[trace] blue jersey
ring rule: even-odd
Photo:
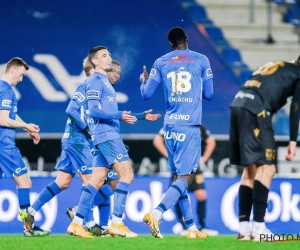
[[[2,80],[0,80],[0,109],[3,110],[9,110],[9,118],[14,120],[16,119],[17,111],[17,101],[15,93],[11,85],[8,83]],[[4,127],[0,125],[0,148],[7,148],[14,147],[15,145],[15,136],[16,132],[15,128],[12,128]]]
[[[69,117],[66,124],[65,129],[65,131],[62,139],[62,143],[82,144],[84,146],[89,146],[89,142],[87,137],[83,132],[82,130],[87,127],[87,122],[85,118],[84,110],[84,106],[86,102],[85,92],[86,80],[85,81],[78,85],[78,86],[73,95],[70,102],[74,101],[77,103],[78,107],[73,111],[72,116],[76,118],[76,123]],[[67,112],[70,106],[69,104]]]
[[[89,119],[92,138],[94,145],[110,140],[121,138],[120,133],[120,127],[119,120],[122,119],[122,112],[118,111],[118,107],[116,97],[116,93],[114,89],[108,80],[106,75],[98,72],[94,72],[89,78],[86,85],[86,94]]]
[[[205,91],[205,87],[203,86],[203,82],[212,78],[213,76],[209,61],[207,57],[199,53],[186,49],[188,50],[175,50],[157,59],[152,68],[149,77],[148,83],[152,80],[163,84],[165,99],[166,115],[165,113],[164,124],[189,125],[201,125],[202,111],[202,101],[203,91]]]

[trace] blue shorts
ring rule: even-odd
[[[78,171],[82,174],[91,174],[92,172],[92,156],[90,147],[84,146],[80,144],[74,144],[62,143],[62,149],[59,161],[56,165],[55,168],[57,170],[63,171],[70,174],[73,178],[75,176]]]
[[[115,170],[113,169],[109,169],[109,171],[106,178],[107,181],[111,181],[119,178],[119,177]]]
[[[115,139],[104,142],[97,145],[96,144],[96,148],[93,153],[93,166],[96,167],[103,167],[112,168],[111,166],[117,161],[121,162],[124,161],[128,161],[130,160],[126,149],[122,140],[123,139],[117,138],[119,139]]]
[[[0,178],[3,177],[10,178],[14,176],[20,176],[26,174],[28,171],[26,166],[25,165],[20,152],[18,148],[17,147],[13,147],[11,148],[1,148],[0,151]]]
[[[172,174],[183,175],[187,175],[192,172],[196,172],[201,155],[201,143],[200,126],[187,126],[165,125],[163,131],[164,129],[164,137],[168,155],[168,169]]]

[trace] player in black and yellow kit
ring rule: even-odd
[[[205,224],[206,196],[206,192],[204,182],[204,178],[199,165],[194,175],[192,183],[188,187],[188,192],[193,192],[197,200],[197,214],[199,219],[199,223],[201,228],[201,232],[209,236],[213,236],[218,235],[218,231],[209,229],[206,228]],[[216,144],[215,139],[211,136],[211,132],[202,125],[200,128],[202,146],[203,152],[200,159],[199,164],[203,164],[208,161],[215,148]],[[153,144],[158,151],[166,158],[168,157],[164,141],[164,131],[161,129],[154,139]],[[182,218],[182,213],[177,203],[176,208],[177,215],[183,228],[185,228]],[[180,234],[185,235],[188,231],[184,230]],[[172,176],[172,182],[174,177]]]
[[[240,228],[238,236],[238,240],[259,240],[261,234],[273,234],[265,226],[264,219],[267,206],[267,201],[269,189],[274,175],[276,171],[275,164],[276,148],[272,123],[272,115],[285,105],[288,97],[293,97],[290,110],[290,141],[287,148],[286,161],[292,161],[296,155],[296,144],[298,132],[300,111],[300,56],[297,61],[293,63],[280,61],[274,62],[270,62],[257,69],[236,95],[231,105],[230,144],[229,152],[231,164],[240,165],[244,167],[239,190],[239,214]],[[253,220],[252,231],[250,225],[250,215],[253,204]]]

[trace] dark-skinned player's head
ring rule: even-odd
[[[109,81],[113,86],[119,81],[121,72],[121,68],[120,63],[116,60],[112,60],[111,69],[109,72],[108,70],[107,77]]]
[[[182,45],[187,47],[187,44],[188,38],[185,33],[183,29],[179,27],[173,27],[168,33],[168,39],[170,43],[172,50],[173,50],[177,49],[179,45]]]

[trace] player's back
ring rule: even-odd
[[[156,80],[163,83],[165,97],[166,113],[164,121],[165,124],[190,125],[201,125],[202,109],[202,101],[203,81],[212,78],[212,74],[207,57],[203,55],[187,49],[188,50],[175,50],[159,58],[156,62],[150,73],[150,77],[152,77]]]
[[[241,106],[255,113],[259,113],[264,109],[273,113],[279,110],[286,102],[288,97],[292,96],[294,91],[296,82],[300,80],[300,66],[295,64],[281,61],[275,62],[270,62],[261,67],[257,69],[241,89],[242,90],[238,93],[231,106]]]
[[[9,118],[14,120],[16,119],[17,109],[17,100],[13,88],[12,90],[12,86],[8,83],[2,80],[0,80],[0,109],[3,110],[9,110]],[[15,145],[15,136],[16,132],[15,128],[4,127],[0,125],[0,147],[11,147]]]

